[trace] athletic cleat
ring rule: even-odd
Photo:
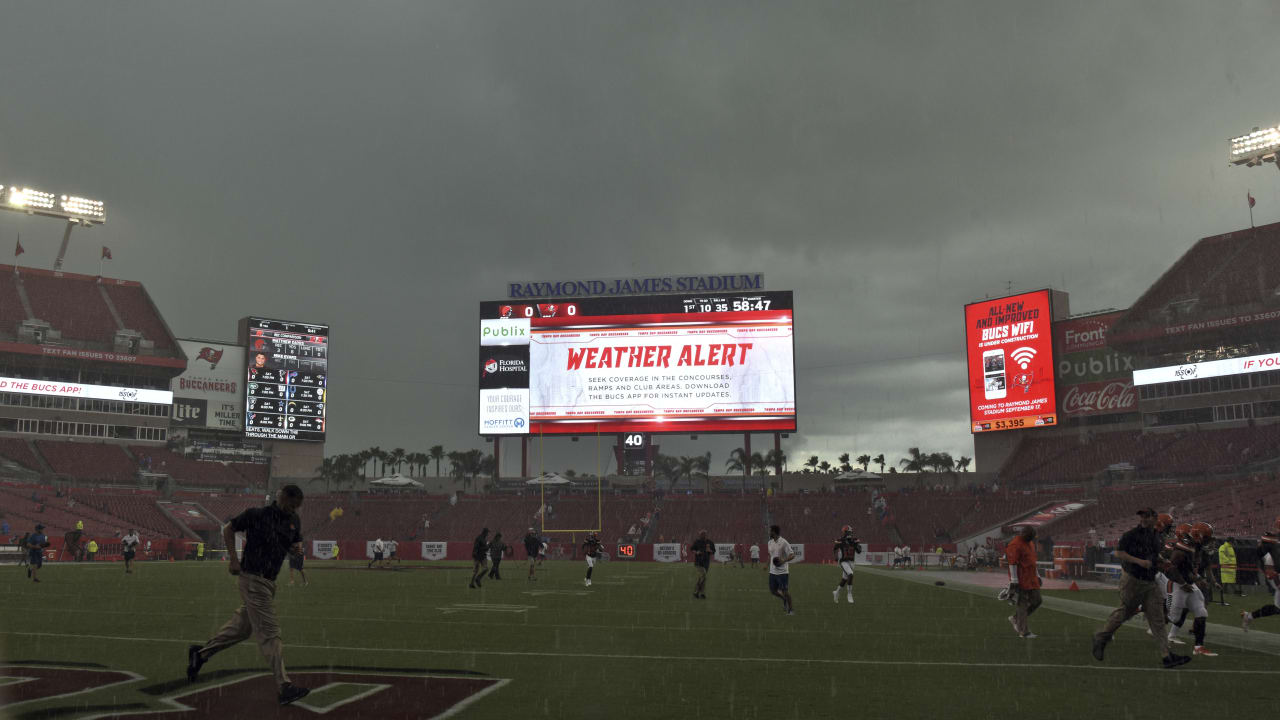
[[[1203,646],[1195,646],[1193,650],[1193,655],[1196,655],[1210,657],[1217,657],[1219,654],[1211,651]]]
[[[854,603],[854,598],[851,594],[847,596],[847,602],[851,604]]]
[[[1168,639],[1169,644],[1174,645],[1185,645],[1186,642],[1176,637],[1172,637]]]
[[[1039,637],[1039,636],[1031,632],[1029,632],[1021,636],[1024,639],[1035,639]]]
[[[190,645],[188,649],[188,658],[187,675],[189,682],[194,682],[198,675],[200,669],[207,660],[198,654],[202,646],[196,645]]]
[[[1167,657],[1162,660],[1163,667],[1167,669],[1172,669],[1190,662],[1191,657],[1170,653]]]
[[[591,583],[590,579],[584,579],[584,587],[590,587]]]
[[[291,683],[286,683],[281,686],[278,699],[281,706],[287,705],[308,695],[310,691],[309,689],[297,686]]]
[[[832,596],[833,594],[833,600],[837,605],[839,601],[839,593],[838,589],[834,591],[833,590]]]
[[[1104,661],[1104,652],[1106,644],[1106,641],[1098,637],[1094,637],[1092,647],[1092,656],[1098,661]]]
[[[1243,632],[1248,632],[1253,619],[1250,613],[1246,611],[1241,612],[1241,624]]]
[[[1008,616],[1008,620],[1017,634],[1022,637],[1022,632],[1018,629],[1015,616]]]

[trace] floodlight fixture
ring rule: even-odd
[[[1234,165],[1257,166],[1265,162],[1276,163],[1277,154],[1280,150],[1280,127],[1273,126],[1266,128],[1255,127],[1250,133],[1229,139],[1229,162]]]
[[[105,223],[105,207],[103,202],[77,195],[48,192],[33,188],[19,185],[0,185],[0,208],[28,214],[60,218],[79,225],[101,224]]]

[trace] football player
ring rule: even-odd
[[[126,574],[132,574],[132,567],[134,559],[140,539],[134,529],[130,528],[128,532],[122,539],[122,548]]]
[[[599,556],[601,544],[597,534],[593,532],[589,534],[582,544],[585,554],[587,567],[586,576],[584,580],[584,585],[589,588],[592,584],[592,574],[596,560]]]
[[[1218,655],[1204,647],[1204,643],[1207,621],[1207,610],[1203,591],[1204,579],[1195,566],[1195,555],[1212,539],[1213,527],[1204,522],[1194,522],[1186,536],[1178,538],[1170,557],[1169,576],[1174,583],[1172,592],[1173,602],[1170,613],[1175,619],[1169,630],[1169,637],[1172,642],[1184,619],[1183,609],[1189,609],[1194,616],[1193,631],[1195,642],[1193,655],[1213,657]]]
[[[841,571],[841,579],[838,585],[833,591],[833,600],[838,605],[840,589],[846,588],[847,603],[854,603],[852,592],[852,580],[856,556],[862,549],[858,538],[854,536],[851,526],[845,524],[841,530],[841,535],[835,542],[833,549],[836,563]]]
[[[1277,576],[1277,568],[1280,568],[1280,517],[1277,517],[1270,529],[1261,535],[1258,553],[1258,563],[1259,569],[1263,569],[1274,590],[1273,602],[1254,611],[1241,613],[1242,623],[1242,628],[1247,632],[1253,620],[1264,617],[1280,614],[1280,580]],[[1271,566],[1266,567],[1269,559]]]

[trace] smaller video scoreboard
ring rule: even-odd
[[[327,325],[249,317],[244,322],[246,335],[245,436],[254,438],[324,442],[326,424],[329,329]]]

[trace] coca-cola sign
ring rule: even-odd
[[[1118,381],[1079,384],[1066,387],[1061,399],[1060,409],[1063,415],[1085,416],[1137,412],[1137,394],[1131,382]]]

